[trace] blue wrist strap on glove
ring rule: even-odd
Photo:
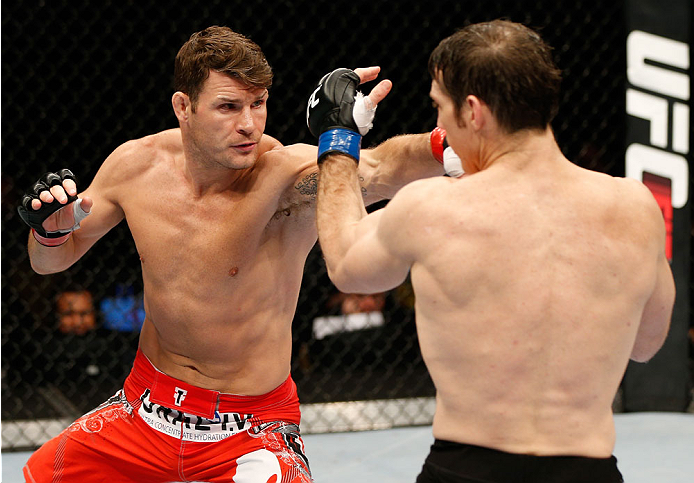
[[[361,145],[361,140],[362,136],[358,133],[348,129],[340,128],[336,128],[325,131],[319,136],[318,149],[318,163],[320,164],[325,156],[332,152],[338,152],[351,157],[358,163]]]

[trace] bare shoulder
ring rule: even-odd
[[[110,185],[125,183],[148,172],[151,168],[158,165],[164,160],[173,158],[182,153],[182,146],[180,130],[172,129],[126,142],[119,146],[109,155],[100,168],[95,181],[99,179],[108,181]]]
[[[401,188],[389,202],[383,215],[384,226],[390,226],[394,228],[403,223],[412,224],[431,219],[438,211],[437,207],[441,205],[452,194],[452,190],[459,191],[455,189],[454,183],[463,183],[463,180],[456,180],[444,177],[422,179],[414,181]]]
[[[264,153],[259,160],[260,167],[265,170],[274,174],[284,189],[283,204],[300,204],[314,201],[317,193],[318,169],[316,161],[318,147],[306,144],[294,144],[286,146],[278,146]]]
[[[312,145],[304,144],[296,144],[285,146],[280,144],[265,152],[259,158],[259,167],[265,170],[272,171],[276,174],[285,178],[290,185],[311,173],[317,173],[318,169],[316,161],[317,153],[317,147]]]
[[[629,212],[632,216],[641,218],[645,221],[652,223],[658,227],[661,227],[663,222],[662,216],[662,212],[655,199],[651,191],[641,182],[635,179],[629,178],[613,178],[616,189],[615,194],[623,205],[623,209]]]
[[[426,199],[433,195],[440,194],[446,191],[452,187],[453,183],[459,183],[463,181],[441,176],[437,177],[420,179],[407,184],[397,192],[393,200],[399,199],[405,202],[411,202]]]
[[[116,148],[103,162],[94,178],[84,194],[101,201],[108,201],[119,206],[132,190],[137,190],[140,182],[153,173],[170,173],[174,157],[182,152],[180,130],[172,129],[126,142]]]
[[[622,195],[629,197],[629,201],[636,202],[640,202],[650,204],[654,199],[652,194],[650,191],[642,182],[632,178],[609,177],[613,182]]]
[[[604,229],[611,231],[616,236],[637,239],[641,239],[645,236],[652,241],[659,244],[661,236],[664,236],[664,224],[662,212],[652,193],[641,181],[631,178],[613,177],[604,173],[590,172],[585,178],[590,184],[590,189],[584,194],[586,207],[591,206],[600,213]]]
[[[423,179],[411,182],[400,189],[382,210],[371,214],[377,216],[376,235],[388,249],[392,253],[406,260],[412,260],[416,259],[421,247],[427,245],[425,238],[436,234],[440,225],[441,215],[438,207],[448,205],[447,200],[458,190],[454,188],[454,183],[459,183],[463,181],[442,177]]]
[[[629,212],[637,214],[655,210],[659,212],[658,206],[651,192],[642,182],[632,178],[614,177],[604,173],[595,172],[586,170],[589,176],[588,180],[593,186],[596,193],[596,198],[601,199],[606,199],[606,203],[616,210]]]
[[[267,152],[283,147],[281,142],[275,138],[267,134],[263,134],[260,141],[259,146],[259,154],[261,155]]]
[[[278,142],[272,145],[272,148],[261,152],[261,156],[274,164],[280,163],[287,168],[299,166],[307,166],[312,165],[316,167],[317,147],[313,145],[299,143],[285,146]],[[268,140],[267,146],[271,146],[271,144]]]

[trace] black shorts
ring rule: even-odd
[[[595,458],[571,456],[541,456],[514,454],[482,447],[445,441],[436,439],[415,483],[573,483],[623,483],[623,478],[617,467],[616,457],[604,458]]]

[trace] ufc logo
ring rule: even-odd
[[[177,406],[181,406],[181,405],[187,394],[186,390],[175,387],[174,400],[174,404]]]
[[[683,208],[689,200],[689,168],[686,156],[690,150],[690,79],[686,71],[689,67],[689,46],[684,43],[634,29],[627,38],[627,76],[630,84],[626,93],[626,109],[628,115],[648,121],[648,132],[641,134],[627,147],[625,161],[625,175],[642,181],[653,193],[662,211],[666,227],[666,253],[668,260],[672,263],[673,243],[673,209]]]
[[[690,127],[689,122],[690,78],[686,71],[689,67],[689,46],[685,43],[636,30],[630,33],[627,39],[627,75],[630,85],[626,94],[626,108],[629,115],[649,121],[650,125],[647,138],[631,144],[626,151],[625,175],[642,181],[644,171],[671,180],[671,206],[676,209],[684,207],[689,199],[689,169],[686,157],[690,150]]]

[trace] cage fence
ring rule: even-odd
[[[70,269],[60,274],[38,276],[30,267],[26,251],[27,230],[15,212],[21,193],[46,171],[69,167],[86,186],[108,154],[122,142],[176,126],[170,103],[174,55],[191,33],[210,25],[228,25],[260,44],[275,72],[266,131],[286,144],[313,141],[305,125],[305,102],[315,81],[332,68],[379,65],[395,87],[381,108],[365,144],[375,144],[398,134],[430,131],[436,124],[428,94],[430,81],[426,68],[428,56],[439,41],[466,24],[503,17],[535,27],[554,48],[555,58],[564,75],[561,108],[553,125],[561,148],[578,165],[623,176],[625,38],[622,2],[474,1],[408,2],[393,8],[393,2],[289,0],[282,2],[159,2],[154,0],[89,2],[22,0],[2,5],[2,450],[36,448],[80,415],[97,406],[121,387],[134,358],[142,315],[142,285],[138,255],[125,222],[113,229]],[[356,299],[341,295],[330,283],[317,245],[308,257],[293,328],[292,372],[300,393],[304,432],[364,429],[431,423],[435,391],[418,348],[413,312],[414,298],[408,283],[387,293]],[[78,297],[86,291],[91,296],[81,316],[88,318],[91,329],[83,334],[61,329],[63,296]]]

